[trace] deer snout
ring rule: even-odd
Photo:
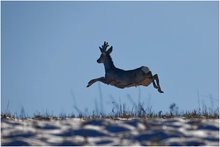
[[[101,63],[101,60],[99,59],[98,58],[97,63]]]

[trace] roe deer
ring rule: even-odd
[[[93,84],[98,81],[120,88],[124,88],[133,86],[137,86],[141,85],[143,86],[147,86],[152,83],[153,83],[154,88],[155,88],[159,91],[157,92],[163,93],[163,92],[160,87],[158,75],[157,74],[153,75],[149,68],[145,66],[143,66],[133,70],[123,70],[116,67],[114,65],[111,57],[110,54],[112,52],[113,48],[112,45],[107,51],[108,45],[109,47],[108,42],[105,41],[101,48],[99,47],[101,54],[100,58],[96,61],[99,63],[103,63],[105,68],[105,77],[102,77],[90,80],[88,83],[87,87],[91,86]],[[154,80],[156,80],[156,84],[155,82]]]

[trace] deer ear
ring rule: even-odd
[[[112,46],[107,50],[107,54],[110,54],[112,52],[113,48]]]

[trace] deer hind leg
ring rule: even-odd
[[[158,89],[159,88],[156,84],[154,80],[155,80],[155,77],[153,76],[151,71],[149,71],[148,74],[148,76],[152,81],[154,88]]]
[[[154,80],[152,81],[156,80],[156,81],[158,92],[163,93],[164,93],[161,89],[160,87],[158,75],[156,73],[153,77]]]

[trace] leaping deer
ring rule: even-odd
[[[129,87],[142,85],[143,86],[147,86],[152,83],[153,83],[154,88],[155,88],[159,91],[157,92],[163,93],[163,92],[160,87],[158,75],[157,74],[153,75],[149,68],[145,66],[142,66],[136,69],[132,70],[123,70],[116,67],[114,65],[111,57],[110,54],[112,52],[113,48],[112,45],[107,51],[108,45],[109,47],[108,42],[105,41],[101,48],[99,47],[101,54],[100,58],[96,61],[99,63],[103,63],[105,68],[105,77],[102,77],[90,80],[88,83],[87,87],[91,86],[93,84],[98,81],[102,82],[109,85],[109,84],[116,87],[120,88],[124,88]],[[156,84],[155,82],[156,79]]]

